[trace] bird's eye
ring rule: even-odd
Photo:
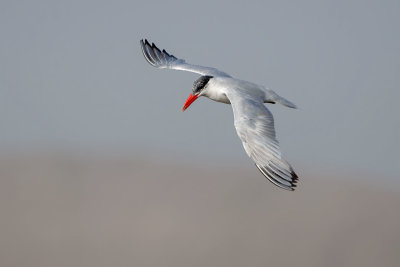
[[[193,91],[194,93],[198,93],[206,86],[208,82],[212,77],[213,76],[202,76],[194,82],[193,87]]]

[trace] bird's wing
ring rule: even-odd
[[[162,68],[178,70],[187,71],[204,75],[217,76],[226,77],[230,77],[229,75],[219,70],[214,68],[195,65],[189,64],[184,61],[186,60],[176,58],[176,57],[167,53],[163,48],[162,52],[154,43],[150,44],[146,39],[140,41],[142,51],[144,56],[149,63],[153,66],[157,68]]]
[[[234,123],[237,133],[241,140],[245,150],[248,155],[255,163],[257,167],[267,179],[277,186],[287,190],[294,190],[298,177],[287,161],[282,158],[278,142],[276,138],[274,126],[274,120],[270,111],[266,108],[261,99],[257,99],[251,95],[241,90],[232,90],[226,94],[231,103],[234,115]]]

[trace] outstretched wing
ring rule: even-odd
[[[229,75],[219,70],[214,68],[195,65],[189,64],[184,61],[186,60],[176,58],[176,57],[167,53],[163,48],[162,52],[154,43],[150,44],[146,39],[140,41],[142,51],[144,56],[149,63],[153,66],[157,68],[162,68],[178,70],[187,71],[204,75],[217,76],[226,77],[230,77]]]
[[[298,177],[288,162],[282,158],[281,152],[279,146],[275,133],[273,116],[261,101],[242,91],[233,91],[226,94],[232,105],[234,116],[234,123],[237,133],[241,140],[246,152],[255,163],[257,167],[266,178],[278,187],[288,190],[294,190]]]

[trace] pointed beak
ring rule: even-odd
[[[199,94],[190,94],[190,95],[187,99],[183,107],[182,106],[182,111],[184,111],[198,98]]]

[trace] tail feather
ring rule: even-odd
[[[272,90],[267,90],[266,95],[265,103],[272,103],[276,102],[287,107],[297,109],[297,107],[295,104],[288,100],[282,97],[277,94]]]
[[[287,107],[297,109],[297,106],[295,104],[284,98],[279,96],[279,97],[280,98],[275,101]]]

